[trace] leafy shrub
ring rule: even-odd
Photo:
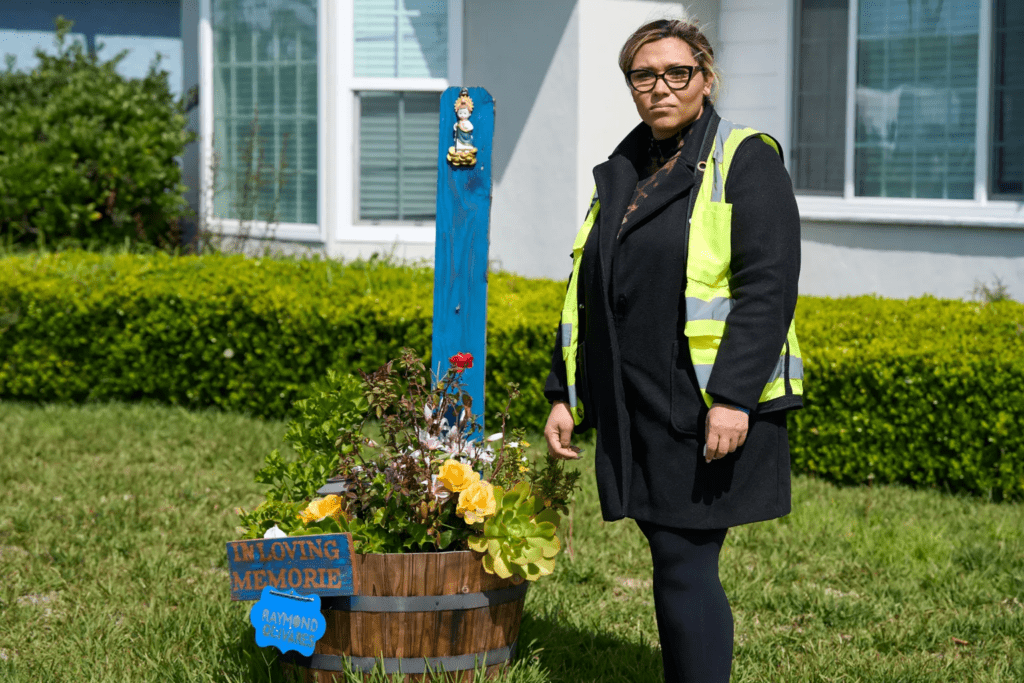
[[[70,252],[51,256],[23,256],[0,260],[0,396],[43,401],[68,401],[148,398],[192,407],[215,406],[274,418],[294,413],[293,401],[332,368],[341,373],[378,368],[407,345],[426,358],[430,349],[433,272],[426,268],[400,268],[374,262],[339,263],[235,257],[104,256]],[[980,303],[919,298],[906,301],[861,297],[834,300],[802,296],[796,315],[807,376],[806,408],[789,418],[793,468],[845,483],[896,482],[974,492],[999,497],[1024,500],[1024,435],[1017,425],[1024,401],[1024,305],[1011,301]],[[549,408],[542,395],[564,283],[494,273],[489,282],[486,414],[489,423],[505,403],[507,383],[518,382],[523,396],[512,406],[511,423],[540,431]]]
[[[181,155],[188,139],[181,116],[170,92],[166,74],[153,66],[143,79],[126,79],[114,71],[124,52],[106,63],[85,52],[79,42],[66,47],[63,40],[72,23],[58,19],[58,53],[55,57],[38,50],[39,65],[30,73],[0,72],[0,232],[0,237],[6,244],[69,242],[92,245],[117,245],[136,241],[170,249],[179,245],[178,220],[186,209],[176,156]]]
[[[808,381],[807,409],[795,413],[789,423],[794,468],[844,483],[889,482],[971,491],[999,498],[1024,499],[1024,435],[1018,426],[1024,403],[1024,305],[1009,301],[981,304],[924,297],[905,301],[863,297],[836,300],[803,297],[798,308],[798,325]]]

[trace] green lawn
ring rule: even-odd
[[[196,413],[149,405],[34,406],[0,401],[0,681],[278,681],[273,651],[256,649],[246,615],[250,604],[230,602],[224,543],[234,537],[235,505],[251,507],[260,497],[251,475],[269,449],[280,447],[285,424],[213,412]],[[799,476],[794,483],[794,513],[784,519],[730,530],[722,558],[722,578],[735,610],[737,639],[733,681],[907,681],[1024,681],[1024,507],[894,487],[842,488]],[[528,594],[519,657],[507,683],[659,682],[660,662],[650,589],[650,559],[642,536],[632,522],[605,524],[600,519],[591,471],[575,511],[575,560],[562,555],[555,575],[538,583]]]

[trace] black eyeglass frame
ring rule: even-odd
[[[664,72],[656,73],[648,69],[636,69],[626,72],[625,77],[628,85],[637,92],[644,93],[652,91],[657,85],[659,79],[663,80],[669,89],[675,91],[685,90],[689,86],[695,72],[704,72],[704,68],[699,65],[677,65],[665,70]],[[649,88],[643,89],[636,86],[632,80],[632,74],[643,73],[654,75],[654,79]],[[666,77],[668,73],[676,70],[686,70],[688,74],[685,83],[679,86],[673,86]]]

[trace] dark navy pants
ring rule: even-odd
[[[733,620],[730,605],[719,578],[718,557],[728,529],[703,530],[679,529],[638,521],[638,525],[649,541],[653,563],[653,591],[666,683],[725,683],[729,681],[733,650]]]

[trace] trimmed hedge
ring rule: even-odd
[[[798,326],[808,374],[807,409],[793,414],[790,436],[794,469],[818,474],[843,483],[894,482],[987,494],[995,498],[1024,499],[1024,432],[1020,429],[1024,411],[1024,305],[1011,301],[983,304],[926,297],[904,301],[862,297],[835,300],[803,297],[798,308]]]
[[[433,273],[429,268],[392,266],[375,261],[344,264],[329,261],[250,259],[239,256],[170,257],[162,254],[109,256],[69,251],[51,256],[20,256],[0,260],[0,397],[45,401],[152,399],[193,408],[212,406],[274,418],[288,415],[293,402],[331,367],[340,371],[377,368],[408,345],[426,357],[430,346]],[[1024,499],[1024,438],[1018,424],[1024,408],[1024,306],[1015,302],[981,304],[923,298],[906,301],[864,297],[834,300],[802,296],[797,315],[807,377],[806,408],[790,418],[793,468],[844,483],[899,482],[986,494],[997,498]],[[514,424],[540,430],[549,408],[541,393],[565,283],[499,274],[490,276],[486,402],[489,419],[505,402],[507,381],[517,381],[523,393],[512,409]]]
[[[372,261],[343,265],[329,261],[250,259],[240,256],[171,257],[163,254],[106,256],[80,252],[65,252],[50,256],[22,256],[0,260],[0,396],[43,401],[124,400],[150,399],[195,408],[210,406],[272,418],[285,417],[306,388],[332,368],[343,371],[376,369],[409,345],[426,359],[430,352],[433,270],[425,268],[399,268]],[[553,339],[549,304],[565,286],[500,274],[490,277],[489,348],[486,403],[489,417],[507,401],[506,382],[520,381],[524,395],[513,407],[516,424],[523,424],[545,408],[537,362]]]

